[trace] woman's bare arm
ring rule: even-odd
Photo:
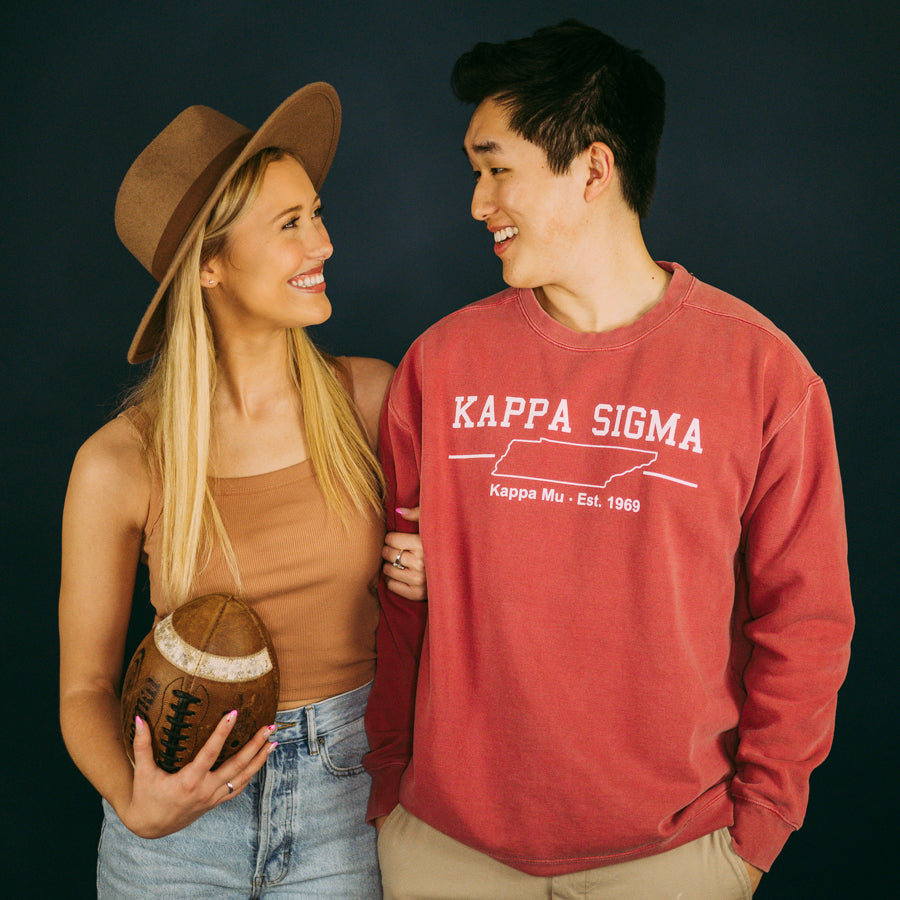
[[[139,722],[134,745],[135,767],[127,759],[122,736],[119,691],[134,582],[150,498],[150,477],[140,444],[128,423],[121,418],[107,424],[83,445],[74,462],[64,509],[60,617],[60,684],[62,733],[68,749],[78,768],[110,803],[128,828],[144,837],[157,837],[179,830],[211,808],[238,794],[266,759],[274,744],[266,744],[270,731],[263,728],[245,747],[214,772],[210,770],[234,722],[227,715],[194,761],[174,775],[163,772],[153,761],[148,729]]]

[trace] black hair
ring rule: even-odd
[[[506,108],[510,130],[542,148],[553,173],[565,173],[576,156],[596,140],[605,143],[612,149],[626,203],[642,217],[648,214],[656,178],[656,160],[664,121],[665,85],[659,73],[637,50],[628,49],[601,31],[571,19],[554,26],[538,29],[532,36],[499,44],[479,43],[456,61],[451,78],[452,90],[461,101],[476,104],[491,98]]]

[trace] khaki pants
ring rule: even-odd
[[[745,866],[733,849],[726,827],[675,849],[649,857],[566,875],[547,877],[529,875],[501,863],[440,833],[398,805],[385,821],[377,839],[385,900],[552,900],[574,898],[601,898],[607,900],[740,900],[751,897],[751,887]]]

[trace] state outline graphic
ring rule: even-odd
[[[491,474],[495,476],[600,489],[606,488],[612,480],[650,466],[658,459],[659,452],[626,447],[558,441],[542,437],[536,440],[512,439],[495,464]],[[572,448],[575,452],[570,453],[568,459],[560,457],[565,451],[556,450],[552,456],[532,458],[534,451],[540,452],[545,449],[542,445],[554,445],[560,448]],[[534,474],[553,466],[556,470],[548,474]],[[625,463],[629,456],[634,462],[633,466]],[[622,460],[619,464],[613,463],[613,459]],[[601,455],[594,451],[604,451]]]

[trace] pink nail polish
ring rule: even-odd
[[[143,730],[144,725],[143,721],[140,717],[136,715],[135,718],[135,725],[137,730],[139,731]]]
[[[396,512],[402,516],[404,516],[410,511],[406,508],[401,507],[397,507],[394,512]]]
[[[276,742],[271,742],[268,744],[267,755],[272,753],[276,747],[277,747],[279,742],[275,741]]]
[[[233,711],[229,712],[226,718],[230,721],[233,721],[237,716],[237,710],[231,710]]]

